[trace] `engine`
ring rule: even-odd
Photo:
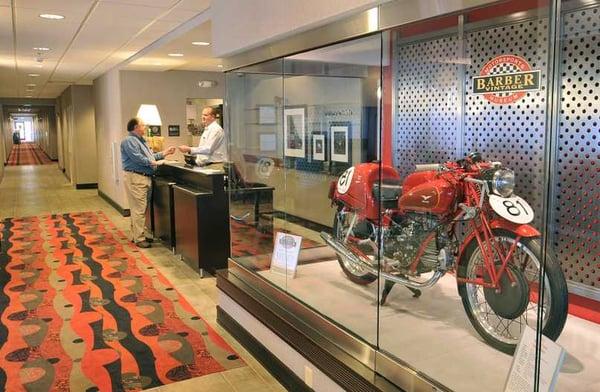
[[[449,246],[451,242],[447,235],[448,231],[446,225],[441,225],[439,220],[435,215],[412,213],[395,218],[394,223],[384,235],[384,254],[388,259],[388,266],[390,258],[394,260],[394,267],[402,273],[408,272],[409,268],[419,253],[420,247],[431,237],[423,251],[416,270],[417,273],[424,273],[436,269],[440,261],[441,250]],[[443,257],[448,257],[447,255],[454,252],[448,252],[446,249],[443,253]]]

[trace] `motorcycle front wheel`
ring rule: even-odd
[[[458,290],[470,321],[478,333],[492,346],[501,351],[512,355],[526,325],[536,330],[538,310],[541,306],[542,334],[556,341],[562,330],[567,318],[568,296],[566,282],[562,271],[558,263],[548,255],[546,261],[543,298],[539,298],[540,291],[539,276],[542,257],[540,241],[536,238],[520,238],[510,261],[508,271],[510,271],[514,281],[510,281],[506,272],[501,280],[501,290],[487,289],[480,285],[469,283],[458,283]],[[481,250],[475,238],[467,246],[461,258],[457,277],[472,279],[487,277]],[[498,229],[493,231],[495,241],[499,242],[506,251],[516,242],[516,235],[508,231]],[[497,255],[495,263],[500,263]]]
[[[369,284],[377,280],[377,276],[371,273],[366,269],[347,260],[341,255],[337,254],[338,261],[343,271],[350,280],[356,284],[365,285]],[[355,219],[355,213],[345,211],[340,208],[334,217],[333,224],[333,235],[336,240],[344,244],[344,246],[349,246],[347,245],[358,247],[356,244],[350,244],[346,241],[347,235],[351,225],[352,220]],[[363,249],[368,252],[368,249]]]

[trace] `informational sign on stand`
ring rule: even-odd
[[[271,262],[271,271],[283,274],[287,276],[295,277],[297,268],[299,254],[301,246],[302,237],[285,233],[277,232]]]
[[[534,372],[536,356],[536,334],[535,330],[525,325],[525,329],[515,352],[505,387],[505,392],[529,392],[534,391]],[[565,355],[565,350],[560,346],[550,339],[542,335],[539,386],[539,392],[551,392],[555,390],[557,380]]]

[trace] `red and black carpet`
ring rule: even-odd
[[[6,219],[0,222],[1,243],[0,260],[0,390],[15,391],[131,391],[144,389],[246,365],[232,349],[195,311],[143,254],[137,250],[103,213],[86,212],[25,218]]]
[[[12,145],[13,146],[8,158],[7,165],[39,165],[50,164],[54,162],[42,151],[37,144],[24,142],[26,143]]]

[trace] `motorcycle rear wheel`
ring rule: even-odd
[[[518,300],[528,302],[524,311],[515,318],[504,318],[495,313],[488,301],[485,290],[482,286],[468,283],[459,283],[458,288],[465,310],[471,323],[476,330],[490,345],[503,352],[513,355],[525,324],[536,330],[537,313],[540,302],[542,307],[542,333],[551,339],[556,340],[562,331],[567,318],[568,296],[566,282],[562,270],[556,261],[547,254],[544,283],[544,297],[540,300],[536,290],[540,288],[539,282],[539,270],[542,258],[540,241],[536,238],[520,238],[511,261],[513,268],[519,269],[521,274],[518,278],[524,277],[529,287],[523,295],[529,296]],[[481,271],[483,263],[482,253],[475,238],[467,246],[462,256],[458,270],[458,277],[473,279]],[[516,235],[508,231],[497,229],[493,231],[495,239],[500,241],[507,249],[516,241]],[[510,309],[519,308],[514,306]]]
[[[355,265],[339,254],[337,254],[338,261],[343,271],[352,282],[361,285],[367,285],[377,280],[377,276],[369,272],[364,268]],[[345,213],[339,208],[333,220],[333,235],[335,239],[346,245],[345,238],[347,232],[349,228],[352,213]]]

